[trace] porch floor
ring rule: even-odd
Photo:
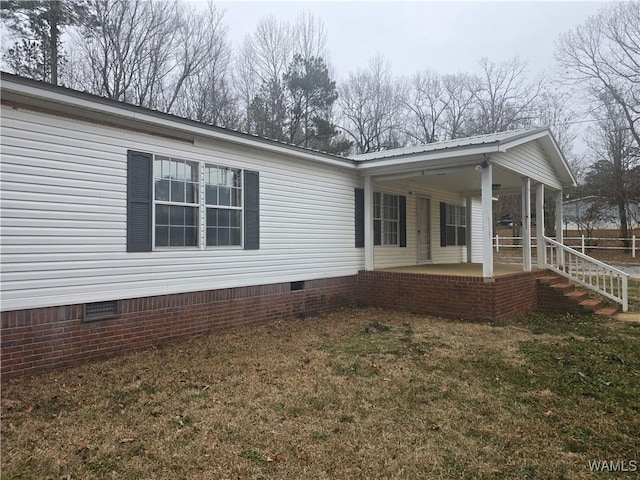
[[[482,264],[478,263],[461,263],[459,264],[427,264],[375,269],[377,271],[403,273],[431,275],[444,275],[474,277],[482,277]],[[522,264],[516,264],[496,263],[494,266],[494,276],[506,275],[523,272],[523,268]],[[534,266],[532,270],[537,270]]]

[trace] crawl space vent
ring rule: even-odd
[[[91,321],[115,317],[118,313],[117,308],[117,300],[111,301],[97,302],[85,304],[84,315],[84,321]]]

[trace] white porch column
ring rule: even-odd
[[[483,237],[482,252],[483,274],[483,278],[493,278],[494,274],[493,269],[493,253],[492,238],[493,228],[492,205],[492,165],[486,161],[486,166],[482,167],[481,184],[482,214],[482,231]]]
[[[531,246],[531,182],[530,178],[523,178],[522,183],[522,235],[523,257],[523,271],[532,271]]]
[[[538,183],[536,186],[536,227],[537,249],[537,267],[540,269],[544,269],[545,262],[544,233],[544,184]]]
[[[563,200],[563,191],[559,190],[556,195],[555,202],[555,220],[556,240],[563,245],[563,206],[562,208]],[[558,258],[559,264],[563,266],[564,264],[564,252],[561,248],[558,253],[559,257]]]
[[[370,271],[374,269],[374,251],[373,218],[373,192],[372,177],[368,174],[364,179],[364,238],[365,270]]]

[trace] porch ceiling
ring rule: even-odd
[[[457,193],[463,196],[481,196],[481,173],[474,165],[455,169],[445,169],[426,172],[416,172],[412,174],[379,176],[373,178],[377,182],[389,182],[410,190],[428,189],[443,190]],[[522,177],[500,167],[494,166],[493,173],[494,195],[500,195],[517,194],[521,191]]]

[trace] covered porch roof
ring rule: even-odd
[[[498,133],[458,139],[442,142],[370,153],[355,156],[356,168],[364,179],[365,255],[365,270],[374,270],[373,233],[373,185],[390,184],[401,185],[411,192],[413,186],[419,186],[424,189],[445,190],[465,199],[480,197],[482,205],[482,277],[489,279],[494,278],[497,272],[494,268],[492,246],[493,218],[492,200],[496,194],[508,195],[521,194],[522,202],[523,247],[525,252],[523,270],[528,271],[532,270],[530,246],[531,218],[531,188],[536,190],[536,222],[544,226],[544,206],[545,188],[555,192],[557,220],[562,218],[562,188],[575,185],[575,179],[549,128],[539,128]],[[538,251],[538,268],[544,266],[544,251]],[[542,245],[543,228],[537,228],[538,248]],[[561,221],[556,221],[558,241],[562,241]]]
[[[500,192],[504,194],[520,193],[522,177],[529,178],[535,182],[544,184],[556,190],[575,185],[575,179],[549,128],[519,130],[464,138],[447,141],[369,153],[354,156],[357,170],[364,176],[370,175],[377,181],[387,181],[407,179],[419,179],[425,186],[442,187],[458,192],[465,196],[479,196],[481,192],[479,174],[483,165],[490,161],[495,167],[492,177],[492,185],[499,185]],[[533,165],[521,155],[504,155],[526,144],[534,144],[541,154],[539,159],[540,165]]]

